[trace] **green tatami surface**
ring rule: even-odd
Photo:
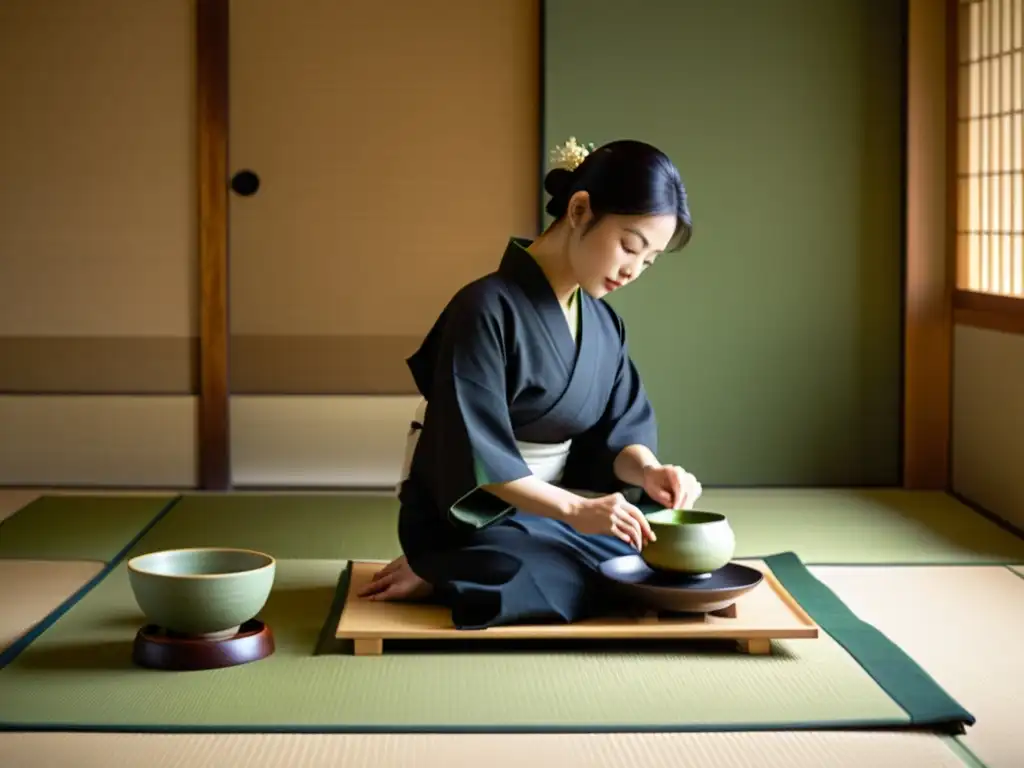
[[[108,562],[114,558],[175,502],[177,495],[171,493],[164,495],[45,495],[33,501],[0,523],[0,558],[12,558],[46,560],[88,560]]]
[[[487,642],[411,645],[378,657],[356,657],[332,637],[346,564],[338,560],[282,559],[273,594],[261,616],[274,630],[278,649],[272,657],[249,665],[205,672],[171,673],[134,668],[130,659],[132,638],[144,620],[133,598],[124,565],[119,566],[0,671],[0,725],[8,729],[160,731],[470,731],[735,730],[825,727],[904,727],[913,723],[945,727],[971,718],[884,637],[849,617],[841,602],[789,554],[769,563],[812,615],[829,625],[837,635],[775,643],[773,656],[748,656],[725,645],[546,644],[541,646]]]
[[[397,535],[398,500],[385,494],[240,494],[185,494],[174,504],[174,496],[43,496],[0,524],[0,557],[110,560],[151,524],[151,528],[131,547],[131,554],[168,548],[202,546],[232,546],[261,550],[283,559],[391,559],[399,554]],[[807,564],[1024,564],[1024,542],[946,494],[897,490],[791,489],[708,489],[697,507],[726,514],[737,536],[737,557],[753,557],[792,550]]]

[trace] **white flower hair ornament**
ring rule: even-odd
[[[567,142],[552,149],[550,154],[552,168],[561,168],[573,172],[595,148],[593,143],[582,145],[578,143],[576,137],[570,137]]]

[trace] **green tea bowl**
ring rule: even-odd
[[[256,617],[268,600],[276,573],[276,560],[269,555],[251,550],[227,548],[190,548],[152,552],[132,558],[127,564],[130,585],[137,603],[149,621],[170,634],[209,639],[218,639],[236,634],[242,624]]]
[[[711,573],[728,564],[735,554],[736,542],[734,533],[726,517],[721,514],[702,511],[664,509],[645,515],[657,540],[646,544],[641,553],[643,559],[651,569],[688,574],[697,577],[709,577]]]

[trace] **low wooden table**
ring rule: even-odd
[[[387,640],[553,640],[664,640],[733,640],[741,651],[752,654],[770,654],[772,639],[813,639],[818,637],[819,628],[775,577],[763,561],[742,561],[747,565],[761,570],[766,576],[763,582],[726,609],[712,614],[680,615],[660,615],[653,612],[641,612],[633,616],[613,616],[592,619],[572,624],[520,625],[496,627],[479,630],[460,630],[453,626],[449,610],[441,606],[417,603],[379,602],[361,598],[357,595],[384,563],[353,560],[347,598],[336,629],[336,638],[353,640],[354,655],[381,655]]]

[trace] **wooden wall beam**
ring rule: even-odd
[[[1020,335],[1024,335],[1024,298],[987,294],[958,289],[954,294],[954,320],[956,324]]]
[[[952,348],[952,279],[949,267],[950,254],[955,252],[955,141],[955,49],[949,46],[955,39],[956,0],[908,0],[906,107],[906,240],[903,433],[903,486],[911,489],[948,490],[950,479]]]
[[[196,0],[198,192],[200,300],[199,355],[200,379],[198,418],[199,487],[208,490],[228,490],[231,486],[228,355],[229,331],[228,296],[228,171],[227,164],[228,124],[229,0]]]

